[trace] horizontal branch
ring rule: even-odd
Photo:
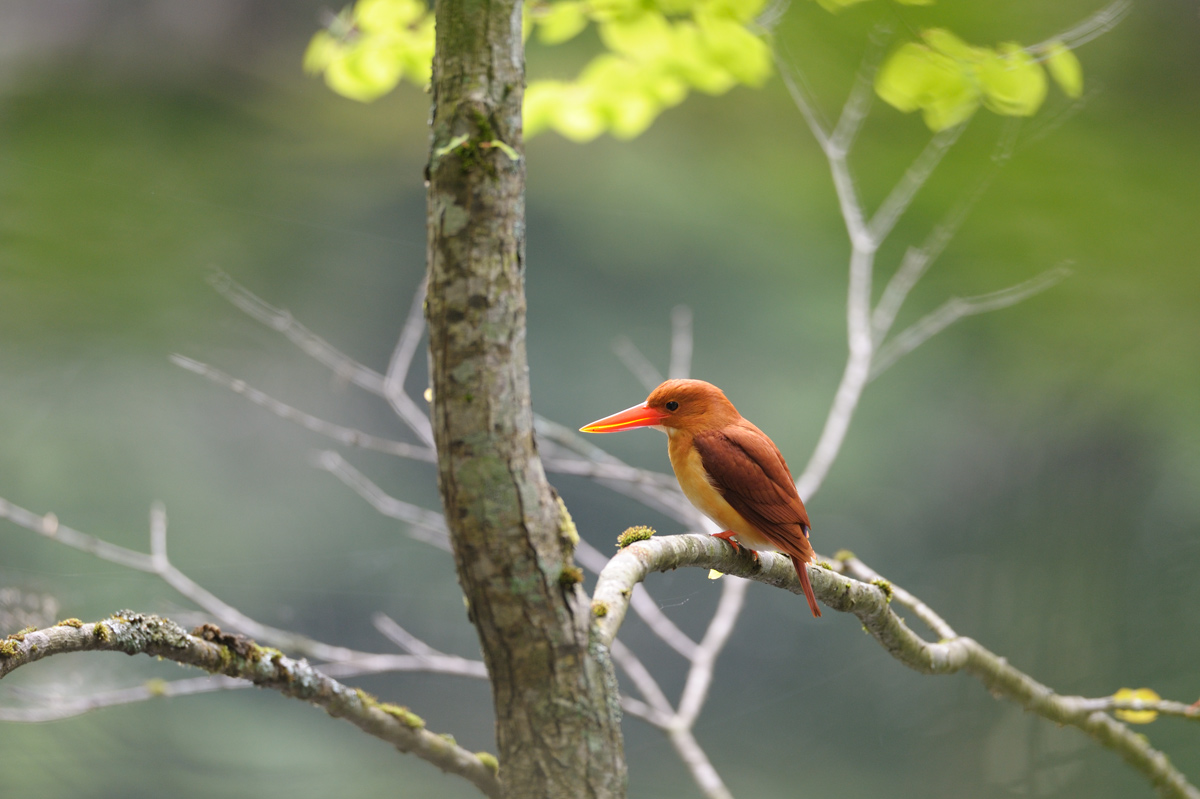
[[[893,657],[914,670],[928,674],[947,674],[964,670],[996,696],[1006,698],[1055,723],[1075,726],[1139,770],[1163,795],[1183,799],[1200,799],[1200,792],[1146,739],[1095,706],[1095,700],[1059,695],[970,638],[958,636],[935,643],[919,638],[890,607],[896,588],[882,578],[872,585],[844,576],[825,564],[807,567],[816,598],[834,610],[853,613],[868,631]],[[610,644],[625,616],[633,586],[652,572],[691,567],[714,569],[802,594],[803,590],[789,559],[773,553],[761,553],[757,560],[745,553],[736,553],[729,545],[710,536],[692,535],[658,537],[632,544],[614,556],[601,575],[593,596],[593,637],[600,645]]]
[[[347,687],[303,661],[290,658],[277,650],[261,647],[245,637],[225,634],[213,625],[204,625],[189,634],[169,619],[122,610],[108,619],[86,624],[73,619],[52,627],[12,637],[0,643],[0,679],[20,667],[57,654],[88,651],[110,651],[153,656],[200,668],[211,673],[245,680],[321,707],[331,716],[347,720],[365,732],[429,762],[444,771],[468,779],[487,796],[498,797],[500,793],[496,761],[492,755],[471,753],[451,742],[447,737],[430,732],[421,718],[404,707],[382,702],[358,689]]]

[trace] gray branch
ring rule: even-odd
[[[188,371],[202,376],[217,384],[225,387],[281,418],[295,423],[311,431],[332,439],[344,445],[377,451],[415,460],[432,463],[436,458],[435,452],[427,446],[416,445],[375,436],[356,429],[335,424],[306,413],[284,403],[249,385],[244,381],[233,377],[207,364],[179,354],[170,355],[171,362]]]
[[[240,679],[319,706],[335,718],[343,718],[368,733],[428,762],[444,771],[466,778],[489,797],[500,797],[496,760],[492,755],[471,753],[451,742],[450,738],[430,732],[421,718],[404,707],[380,701],[362,690],[349,688],[301,660],[292,659],[275,650],[261,647],[244,637],[225,634],[209,624],[189,634],[169,619],[121,610],[108,619],[88,624],[71,619],[56,626],[12,637],[0,643],[0,679],[21,666],[58,654],[89,651],[108,651],[150,655],[203,669],[211,673]]]
[[[1059,266],[1023,282],[1007,288],[986,294],[965,298],[952,297],[937,309],[924,317],[880,347],[872,364],[869,379],[873,380],[889,368],[898,360],[950,325],[963,318],[1008,307],[1050,288],[1069,276],[1070,270],[1065,266]]]
[[[897,588],[880,577],[879,584],[870,584],[839,574],[834,567],[808,566],[809,574],[816,596],[831,609],[854,614],[870,634],[898,661],[923,674],[947,674],[963,671],[978,680],[992,695],[1003,697],[1055,723],[1074,726],[1105,747],[1115,751],[1146,778],[1162,795],[1182,799],[1200,799],[1200,794],[1160,751],[1153,748],[1145,737],[1108,715],[1096,700],[1058,694],[971,639],[956,635],[943,621],[939,625],[952,635],[934,644],[917,636],[890,607]],[[650,573],[690,566],[717,570],[802,594],[802,587],[788,558],[763,552],[757,560],[705,535],[661,536],[632,544],[617,554],[602,573],[593,596],[593,638],[600,645],[611,643],[625,616],[630,590]]]

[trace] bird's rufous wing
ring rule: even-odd
[[[795,487],[789,470],[780,452],[771,440],[754,426],[744,421],[716,430],[704,431],[694,436],[693,444],[714,487],[733,508],[781,551],[798,557],[806,564],[814,560],[813,550],[808,540],[809,518]]]

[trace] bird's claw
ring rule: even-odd
[[[713,534],[713,536],[730,544],[734,549],[736,554],[744,551],[749,552],[755,562],[760,563],[759,553],[755,550],[744,546],[738,543],[735,539],[736,533],[729,531],[723,531],[725,532]]]

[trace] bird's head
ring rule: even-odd
[[[694,433],[703,430],[720,428],[737,420],[740,416],[732,404],[718,387],[704,381],[689,379],[672,379],[664,382],[653,390],[645,402],[582,427],[581,432],[598,433],[616,432],[641,427],[648,427],[669,432],[673,430],[686,430]]]

